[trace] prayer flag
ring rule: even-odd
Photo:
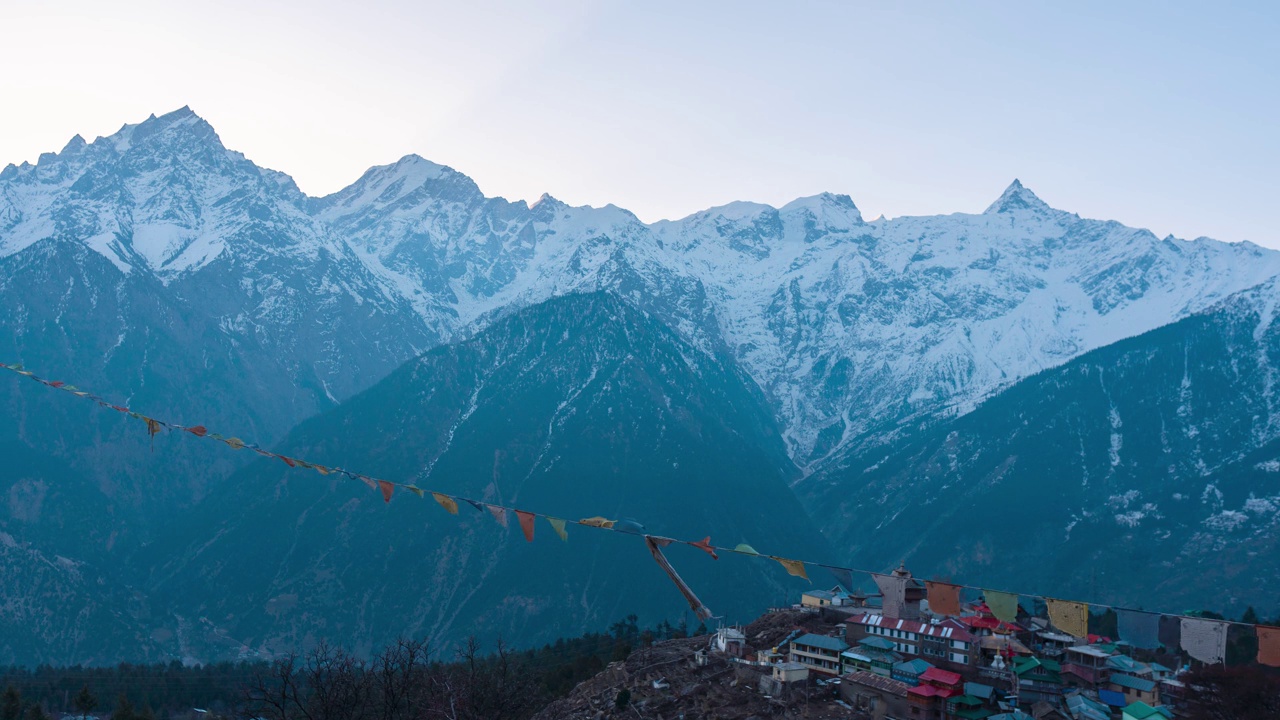
[[[616,531],[631,534],[644,534],[644,526],[634,520],[624,518],[616,522],[614,529]]]
[[[366,476],[356,474],[345,471],[341,471],[345,474],[360,480],[364,483],[371,489],[379,489],[379,484],[372,479]]]
[[[1139,649],[1156,649],[1160,646],[1159,637],[1159,627],[1160,615],[1153,613],[1120,609],[1116,609],[1117,619],[1117,631],[1120,639]]]
[[[482,513],[485,512],[485,506],[481,503],[477,501],[469,499],[463,498],[464,500],[476,510]]]
[[[382,480],[378,480],[377,485],[383,496],[384,502],[389,503],[391,499],[394,489],[394,485],[388,481]]]
[[[853,576],[851,570],[842,568],[827,568],[835,578],[840,587],[847,591],[853,591]]]
[[[1256,629],[1258,641],[1257,663],[1275,667],[1280,667],[1280,628],[1258,625]]]
[[[771,558],[780,563],[790,575],[800,577],[809,580],[804,563],[800,561],[781,558],[782,557],[771,556]]]
[[[245,445],[244,441],[236,437],[230,437],[223,441],[230,447],[235,450],[243,449]]]
[[[1088,606],[1082,603],[1046,598],[1047,609],[1051,623],[1061,631],[1078,638],[1088,638]]]
[[[548,517],[546,518],[562,541],[567,541],[566,521],[560,518]]]
[[[1224,662],[1228,623],[1216,620],[1182,617],[1181,622],[1181,648],[1194,658],[1209,664],[1218,664]]]
[[[983,592],[985,601],[995,617],[1004,622],[1016,622],[1018,606],[1018,596],[1014,594],[984,589]]]
[[[710,555],[714,559],[718,560],[718,556],[715,551],[714,547],[710,543],[710,537],[706,536],[702,541],[688,543],[692,546],[702,550]]]
[[[295,461],[287,456],[277,455],[278,458],[290,467],[295,467],[296,465]]]
[[[198,437],[203,437],[207,435],[207,430],[204,426],[199,425],[188,428],[185,428],[186,431]]]
[[[536,516],[532,513],[524,511],[515,510],[521,528],[525,537],[528,542],[532,542],[534,535],[534,523]]]
[[[425,498],[425,491],[415,485],[409,484],[411,485],[405,485],[403,488],[414,494],[420,498]]]
[[[645,536],[646,544],[655,560],[677,587],[699,619],[704,621],[712,617],[712,613],[706,606],[701,603],[692,590],[682,579],[671,565],[660,548],[670,544],[670,540]],[[662,540],[666,540],[665,544]]]
[[[506,509],[500,506],[492,505],[485,505],[494,518],[501,526],[505,528],[509,527],[509,523]]]
[[[594,527],[608,529],[612,529],[615,524],[615,520],[609,520],[600,516],[593,516],[595,517],[586,518],[579,521],[579,524]]]
[[[1173,651],[1181,646],[1180,640],[1181,634],[1181,622],[1179,617],[1175,616],[1161,615],[1159,619],[1158,639],[1161,645],[1169,651]]]
[[[883,601],[882,608],[885,617],[897,619],[901,617],[901,611],[905,601],[906,578],[901,576],[877,574],[873,573],[872,576],[882,595]]]
[[[961,614],[960,597],[961,587],[949,583],[934,581],[926,581],[927,598],[930,611],[937,615],[957,616]]]
[[[748,544],[744,543],[739,543],[733,550],[733,552],[757,556],[761,554]]]
[[[453,497],[436,492],[431,492],[432,496],[438,504],[451,514],[456,515],[458,514],[458,506]]]

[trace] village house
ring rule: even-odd
[[[928,670],[920,676],[920,684],[908,690],[909,717],[924,720],[942,719],[948,707],[947,700],[964,695],[963,680],[959,674],[934,667]]]
[[[803,593],[801,599],[802,607],[816,608],[843,607],[851,601],[850,596],[839,585],[827,590],[810,590]]]
[[[1075,679],[1065,678],[1069,682],[1086,687],[1105,685],[1105,680],[1111,673],[1106,663],[1113,654],[1097,646],[1085,645],[1077,645],[1066,649],[1063,656],[1062,669],[1064,675]]]
[[[891,678],[913,685],[918,684],[920,675],[934,666],[919,657],[911,660],[906,660],[897,663],[892,666],[891,673]]]
[[[960,668],[977,666],[979,649],[976,638],[956,619],[928,622],[916,620],[890,618],[880,614],[861,613],[850,616],[845,622],[847,641],[855,644],[867,636],[881,637],[891,642],[895,651],[905,655],[918,656],[935,665],[954,665]]]
[[[1021,657],[1015,660],[1012,667],[1014,675],[1018,680],[1020,697],[1033,701],[1040,700],[1053,701],[1062,695],[1064,687],[1061,664],[1049,658]]]
[[[842,674],[856,670],[861,670],[891,678],[893,666],[904,659],[903,655],[893,650],[894,644],[885,638],[877,637],[867,637],[859,641],[857,647],[851,648],[841,653]]]
[[[771,666],[771,672],[760,675],[758,682],[758,689],[763,693],[774,697],[785,698],[791,697],[796,691],[807,687],[810,676],[809,668],[805,665],[797,662],[783,662]]]
[[[840,697],[855,710],[870,714],[872,720],[882,720],[886,718],[900,719],[910,717],[907,696],[910,686],[905,683],[865,671],[854,671],[842,676],[839,688]]]
[[[739,629],[731,627],[721,627],[717,631],[713,641],[713,650],[733,657],[742,658],[746,652],[746,641],[745,634]]]
[[[802,664],[811,670],[829,676],[838,676],[841,672],[841,653],[848,649],[849,645],[839,638],[812,634],[805,634],[790,641],[789,661]]]
[[[1159,703],[1160,699],[1157,685],[1154,681],[1121,673],[1112,673],[1107,682],[1107,689],[1116,692],[1123,694],[1127,703],[1141,702],[1155,704]]]

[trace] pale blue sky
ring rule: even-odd
[[[969,2],[563,2],[529,3],[329,2],[0,2],[0,164],[32,160],[79,132],[89,138],[188,104],[217,128],[225,143],[261,164],[290,173],[309,194],[332,193],[368,168],[414,152],[473,176],[487,194],[534,200],[545,191],[571,204],[620,204],[650,222],[738,199],[778,203],[825,190],[850,194],[867,216],[981,211],[1016,176],[1054,206],[1188,238],[1203,235],[1280,247],[1275,208],[1280,189],[1280,4]]]

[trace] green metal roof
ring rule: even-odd
[[[1115,673],[1111,675],[1109,682],[1118,686],[1143,692],[1149,692],[1153,691],[1155,687],[1155,683],[1151,681],[1119,673]]]

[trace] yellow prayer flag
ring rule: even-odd
[[[550,517],[546,518],[562,541],[567,541],[566,522],[564,519]]]
[[[405,485],[404,488],[405,489],[419,497],[422,498],[424,497],[424,490],[414,485]]]
[[[593,516],[595,517],[586,518],[578,521],[578,524],[588,526],[608,529],[612,529],[617,521],[607,519],[600,516]]]
[[[772,556],[770,557],[782,565],[790,575],[800,577],[809,580],[803,561],[791,560]]]
[[[1046,602],[1049,618],[1052,624],[1063,632],[1078,638],[1088,638],[1088,606],[1083,603],[1046,598]]]
[[[432,492],[431,494],[438,504],[439,504],[451,514],[458,515],[458,506],[456,502],[452,497],[436,492]]]

